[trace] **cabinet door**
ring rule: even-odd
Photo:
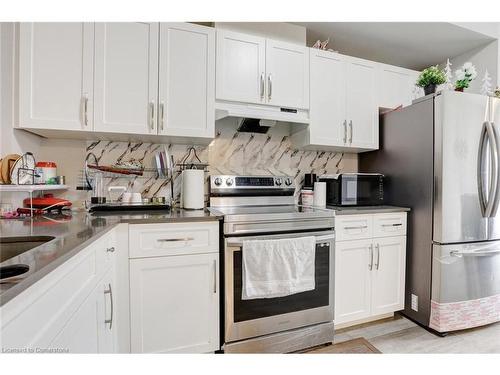
[[[266,93],[267,103],[277,106],[306,109],[309,108],[309,53],[307,48],[297,45],[266,39],[266,67],[267,79],[266,83],[267,87]]]
[[[311,143],[316,144],[321,144],[327,146],[344,146],[346,139],[346,135],[345,96],[344,63],[342,56],[338,54],[311,48],[310,51],[310,123],[309,127]]]
[[[217,37],[216,89],[216,99],[235,101],[250,103],[265,103],[265,66],[266,40],[260,37],[232,32],[224,30],[217,30]]]
[[[77,310],[51,344],[50,347],[56,349],[65,349],[72,353],[116,353],[116,324],[114,324],[114,306],[116,306],[116,294],[113,294],[114,280],[114,273],[112,267],[99,282],[92,292]]]
[[[104,322],[104,318],[102,314],[101,300],[103,297],[101,293],[101,289],[98,285],[82,304],[50,345],[50,348],[66,350],[70,353],[99,353],[99,339],[100,331]]]
[[[158,81],[158,23],[115,23],[95,23],[95,30],[95,130],[101,132],[116,132],[134,134],[156,134],[156,112]]]
[[[159,92],[159,108],[158,112],[159,134],[178,136],[208,137],[213,138],[215,123],[214,115],[215,87],[215,32],[213,28],[184,23],[160,24]]]
[[[369,268],[371,257],[370,249],[372,245],[372,240],[367,240],[336,242],[335,259],[335,323],[338,324],[365,318],[370,316],[370,312],[371,294],[370,290],[371,282],[371,272]]]
[[[92,130],[93,80],[93,58],[94,26],[90,23],[53,23],[55,22],[20,23],[19,51],[19,127],[73,130]]]
[[[131,317],[131,351],[137,353],[161,353],[174,352],[195,353],[212,352],[219,349],[219,316],[218,253],[209,254],[187,255],[164,257],[143,258],[130,260],[130,295]]]
[[[401,105],[404,106],[412,105],[412,100],[418,97],[417,89],[415,85],[419,72],[388,65],[381,65],[379,75],[379,107],[388,108],[395,108]]]
[[[372,315],[377,315],[397,311],[404,308],[405,276],[406,235],[396,237],[380,238],[374,239],[374,263],[372,275]]]
[[[374,149],[378,149],[378,104],[376,98],[376,64],[372,62],[364,60],[349,58],[349,62],[346,66],[346,109],[349,132],[349,142],[352,147]]]

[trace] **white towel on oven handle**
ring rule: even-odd
[[[254,299],[282,297],[315,289],[315,256],[316,240],[314,236],[270,240],[251,240],[243,241],[242,252],[242,300]]]

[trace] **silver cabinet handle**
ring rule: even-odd
[[[159,108],[158,118],[159,120],[160,130],[163,131],[164,129],[164,102],[160,103]]]
[[[110,283],[108,283],[108,285],[109,289],[104,291],[105,296],[107,294],[111,295],[110,296],[110,304],[111,308],[110,319],[106,319],[105,322],[105,324],[109,324],[109,328],[111,331],[113,322],[114,308],[113,297],[112,288]]]
[[[376,263],[375,264],[376,270],[378,270],[380,265],[380,245],[377,243],[375,247],[377,255],[376,259]]]
[[[350,145],[352,143],[353,135],[353,124],[351,119],[349,122],[350,132],[350,136],[349,141]]]
[[[345,144],[347,141],[347,120],[344,120],[343,124],[344,130],[344,134],[343,143]]]
[[[361,229],[365,229],[369,226],[364,225],[366,226],[347,226],[343,228],[346,230]]]
[[[272,74],[268,74],[268,100],[271,100],[272,96]]]
[[[84,126],[87,127],[88,125],[88,98],[87,94],[84,94],[82,97],[82,120]]]
[[[213,283],[214,281],[213,288],[213,293],[216,294],[217,292],[217,264],[216,260],[213,260],[213,276],[214,274]]]
[[[391,227],[402,226],[402,223],[395,223],[391,224],[382,224],[382,227]]]
[[[370,262],[368,266],[369,270],[371,271],[373,268],[373,244],[370,244],[369,248],[370,256]]]
[[[154,130],[154,116],[155,106],[154,102],[151,102],[149,103],[150,115],[149,119],[150,125],[151,130]]]
[[[265,77],[264,77],[265,75],[263,71],[260,76],[260,94],[261,100],[264,100],[265,90],[265,81],[264,83]]]
[[[191,237],[187,237],[185,238],[173,238],[161,239],[157,239],[158,242],[185,242],[194,240],[195,239]]]
[[[107,252],[114,252],[115,251],[115,247],[109,247],[111,248],[107,248],[106,251]]]

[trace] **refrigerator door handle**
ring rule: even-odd
[[[500,249],[496,249],[492,250],[485,250],[467,251],[463,251],[453,250],[449,252],[450,256],[462,258],[460,257],[468,257],[489,256],[493,256],[499,254],[500,254]]]
[[[485,161],[486,156],[484,150],[485,152],[485,147],[487,132],[487,122],[484,122],[481,132],[479,143],[478,155],[477,174],[477,181],[479,202],[481,211],[483,217],[488,217],[486,214],[486,210],[487,204],[484,191],[482,172]]]
[[[498,189],[498,149],[497,138],[493,126],[491,122],[487,122],[487,132],[490,149],[491,165],[491,173],[492,171],[489,187],[487,207],[488,218],[489,217],[493,216],[493,210],[495,203],[496,194]]]
[[[490,122],[490,124],[493,135],[495,150],[495,159],[496,163],[494,166],[494,173],[496,173],[495,193],[494,195],[490,217],[496,216],[500,199],[500,184],[498,173],[498,169],[500,165],[500,152],[499,147],[500,143],[497,130],[496,130],[494,122]]]

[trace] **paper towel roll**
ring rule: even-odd
[[[318,207],[326,207],[326,182],[315,182],[314,185],[314,191],[313,206]]]
[[[183,207],[187,209],[204,209],[204,171],[202,170],[189,169],[182,172],[182,193]]]

